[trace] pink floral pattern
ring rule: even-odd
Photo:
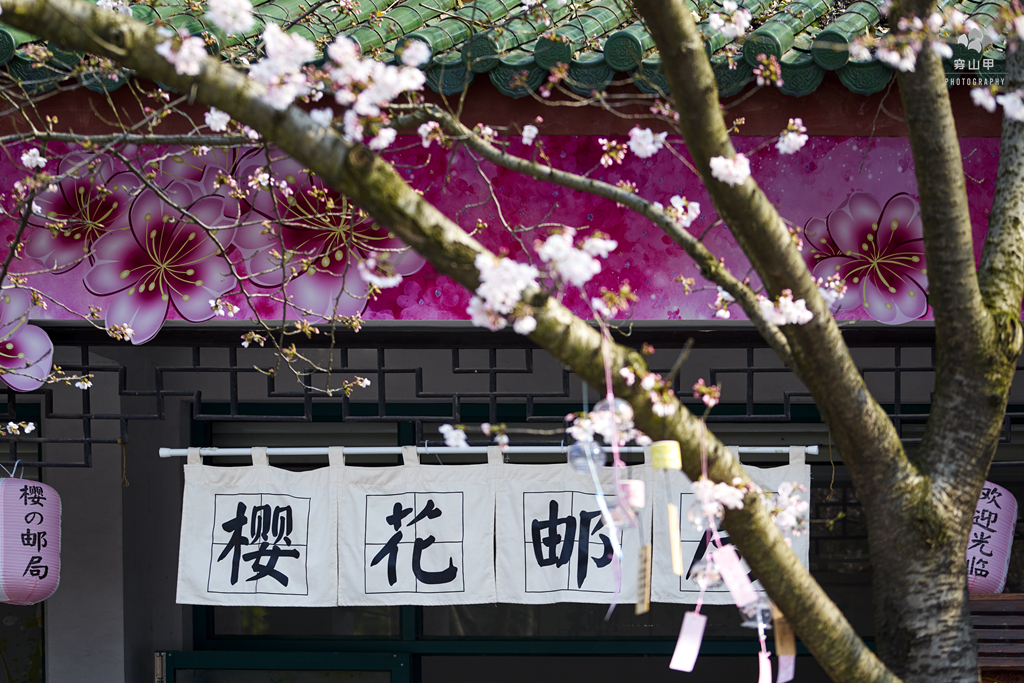
[[[816,277],[825,278],[838,273],[849,289],[838,306],[843,310],[860,306],[871,319],[888,324],[900,324],[923,317],[928,312],[927,291],[928,284],[919,203],[907,193],[894,194],[883,206],[872,194],[859,192],[851,195],[843,204],[824,219],[816,217],[809,220],[804,228],[806,262]]]
[[[93,171],[87,166],[96,157],[82,153],[73,153],[61,158],[58,168],[58,175],[67,175],[56,186],[55,190],[42,193],[35,199],[40,211],[30,218],[29,223],[32,227],[26,240],[25,253],[45,267],[60,271],[73,268],[83,261],[93,262],[91,250],[96,240],[109,231],[125,228],[128,220],[127,214],[133,195],[141,184],[132,173],[117,169],[110,159],[101,159]]]
[[[31,391],[39,388],[50,373],[52,363],[53,345],[47,334],[41,328],[27,324],[28,314],[32,305],[31,295],[20,289],[10,288],[6,281],[0,296],[0,366],[3,370],[0,380],[17,391]]]
[[[327,319],[359,313],[366,307],[368,287],[358,273],[356,262],[372,252],[388,255],[390,264],[399,275],[411,275],[423,267],[425,261],[382,227],[363,217],[345,197],[325,187],[322,182],[289,157],[272,160],[266,182],[259,181],[267,166],[267,155],[260,151],[243,158],[236,170],[236,179],[249,190],[247,206],[251,211],[245,226],[238,230],[234,243],[245,258],[251,280],[262,287],[277,288],[286,283],[290,303],[297,308],[300,317],[310,314]],[[273,225],[269,231],[263,222]]]
[[[143,190],[131,206],[128,230],[109,232],[98,239],[94,247],[95,263],[84,278],[85,285],[92,294],[113,298],[106,310],[106,325],[128,325],[134,332],[133,343],[140,344],[152,339],[162,327],[171,304],[184,320],[201,323],[215,316],[209,302],[233,290],[238,283],[223,255],[231,245],[235,230],[238,212],[237,203],[222,194],[206,194],[207,181],[197,183],[173,180],[162,190],[174,205],[182,206],[206,226],[211,227],[216,240],[150,189]],[[203,177],[216,173],[215,169],[208,168]]]

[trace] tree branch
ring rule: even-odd
[[[817,291],[817,286],[780,216],[752,178],[737,187],[716,180],[709,171],[711,158],[735,156],[719,106],[716,81],[689,9],[682,0],[635,0],[658,47],[680,118],[679,125],[698,171],[715,206],[772,295],[791,288],[795,300],[803,298],[815,317],[808,325],[783,327],[797,364],[797,374],[809,388],[862,495],[879,496],[878,503],[892,495],[892,483],[914,475],[899,438],[889,418],[868,391],[835,322]]]
[[[508,169],[537,179],[609,199],[629,208],[654,223],[691,257],[698,266],[703,277],[719,285],[735,299],[759,332],[788,367],[795,368],[795,362],[788,342],[777,326],[765,321],[760,311],[756,294],[724,267],[721,261],[699,240],[691,235],[669,214],[633,193],[611,184],[563,171],[509,154],[484,140],[450,114],[433,105],[425,107],[426,116],[439,122],[447,134],[465,144],[491,162]]]
[[[986,306],[993,314],[1006,313],[1018,319],[1024,292],[1024,123],[1004,115],[997,180],[987,234],[979,270],[981,292]],[[1006,88],[1008,92],[1018,89],[1024,84],[1024,43],[1016,41],[1016,50],[1007,50],[1007,79]]]

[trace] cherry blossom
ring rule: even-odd
[[[448,424],[441,424],[438,429],[445,441],[446,446],[452,448],[467,448],[468,444],[465,431],[460,427],[456,427]]]
[[[585,252],[594,257],[607,258],[611,252],[618,248],[618,241],[599,236],[593,236],[584,241],[582,248]]]
[[[808,528],[807,521],[809,509],[809,503],[797,496],[796,492],[803,492],[807,489],[795,482],[781,482],[776,494],[763,495],[762,498],[765,505],[779,529],[785,535],[798,535],[806,532]]]
[[[440,142],[442,135],[440,125],[435,121],[429,121],[419,126],[417,131],[421,138],[422,144],[424,148],[429,148],[432,141],[436,140]]]
[[[884,44],[880,44],[876,47],[875,56],[879,61],[886,63],[902,72],[914,72],[916,68],[916,53],[910,45],[898,46],[891,48]]]
[[[394,273],[385,259],[381,259],[379,254],[375,252],[371,252],[365,259],[358,261],[357,266],[360,275],[364,281],[374,285],[381,289],[385,289],[394,287],[400,284],[402,280],[402,276]]]
[[[33,148],[28,150],[21,155],[21,163],[28,168],[44,168],[47,163],[47,158],[42,157],[38,149]]]
[[[208,127],[214,132],[222,132],[226,131],[231,119],[230,115],[215,108],[211,108],[204,116],[205,121]]]
[[[524,316],[518,317],[513,324],[513,329],[517,334],[524,335],[528,335],[536,329],[537,325],[536,319],[532,316]]]
[[[244,201],[245,207],[251,209],[253,222],[238,229],[234,244],[243,253],[252,282],[262,287],[277,288],[287,283],[291,304],[325,318],[358,313],[366,306],[367,283],[359,276],[357,264],[371,253],[388,254],[389,265],[398,276],[411,275],[423,267],[424,260],[381,226],[363,218],[344,197],[327,187],[299,163],[272,149],[270,170],[265,169],[267,155],[258,149],[241,159],[234,174],[241,183],[253,178],[255,185]],[[265,220],[273,226],[269,232],[259,223]],[[256,181],[265,174],[265,182]]]
[[[563,232],[550,235],[543,243],[538,242],[536,246],[537,252],[542,261],[551,265],[555,270],[559,278],[578,287],[582,286],[602,270],[599,261],[590,254],[588,250],[576,249],[572,242],[576,231],[570,228],[565,228]]]
[[[798,151],[804,146],[808,139],[806,132],[806,127],[804,127],[800,118],[790,118],[788,127],[780,136],[776,143],[776,147],[781,154],[793,154]]]
[[[672,207],[669,211],[673,214],[676,221],[680,223],[684,228],[688,228],[700,215],[700,204],[697,202],[692,202],[681,196],[674,196],[669,200]]]
[[[91,250],[96,240],[107,232],[127,227],[128,223],[127,211],[141,182],[129,171],[116,171],[114,164],[109,158],[102,158],[93,172],[88,167],[97,158],[80,152],[74,152],[60,159],[54,191],[43,192],[36,197],[38,209],[28,221],[32,229],[26,241],[25,253],[45,267],[55,270],[67,270],[86,260],[93,261]]]
[[[728,38],[737,38],[744,35],[749,26],[752,17],[749,11],[739,8],[736,2],[732,0],[724,0],[722,7],[730,19],[727,23],[718,12],[710,14],[707,21],[711,29],[719,31]]]
[[[413,40],[406,43],[400,54],[400,59],[403,65],[411,67],[419,67],[429,61],[431,57],[431,51],[428,45],[422,41],[417,40]]]
[[[261,99],[277,110],[285,110],[296,98],[309,94],[310,88],[307,78],[301,71],[304,65],[314,59],[318,52],[315,44],[300,35],[286,33],[277,24],[269,23],[263,34],[264,47],[267,57],[252,65],[249,71],[249,77],[267,88]]]
[[[123,16],[132,17],[131,7],[123,0],[100,0],[95,4],[98,8],[114,12]]]
[[[247,0],[208,0],[208,15],[215,25],[229,35],[247,32],[255,23],[252,4]]]
[[[732,158],[728,158],[720,156],[714,157],[710,160],[710,166],[713,177],[720,181],[733,186],[742,185],[750,176],[750,166],[749,161],[742,153],[738,153]]]
[[[540,130],[535,126],[531,124],[528,124],[523,127],[522,140],[523,145],[528,146],[532,145]]]
[[[481,282],[467,309],[473,325],[487,327],[493,331],[503,329],[507,324],[506,316],[511,313],[519,302],[523,291],[527,288],[537,284],[538,270],[532,265],[519,263],[506,257],[496,259],[489,254],[483,253],[477,255],[474,263],[479,272]]]
[[[653,134],[650,128],[641,129],[638,127],[633,127],[629,133],[629,141],[628,143],[630,150],[640,158],[648,158],[654,155],[663,147],[667,136],[667,132]]]
[[[996,96],[996,101],[1003,106],[1004,113],[1007,117],[1016,121],[1024,121],[1024,100],[1022,102],[1021,91],[1016,91]]]
[[[317,124],[323,127],[330,127],[334,118],[334,113],[332,109],[328,107],[317,109],[312,109],[309,113],[310,118]]]
[[[28,323],[28,317],[32,304],[32,297],[28,292],[15,288],[5,281],[0,296],[0,380],[16,391],[33,391],[42,386],[52,367],[53,344],[44,330]]]
[[[818,290],[826,304],[831,309],[839,301],[843,298],[848,288],[837,273],[824,280],[818,277]]]
[[[604,138],[599,138],[598,142],[601,146],[604,153],[600,159],[600,164],[604,167],[608,168],[615,164],[621,164],[624,159],[627,152],[627,147],[618,142]]]
[[[106,322],[109,330],[119,325],[132,328],[131,342],[141,344],[152,339],[160,329],[172,305],[181,317],[191,322],[210,320],[216,314],[207,303],[211,298],[217,300],[235,287],[236,282],[220,252],[231,244],[235,229],[225,227],[237,221],[238,203],[222,195],[205,193],[205,182],[195,183],[174,179],[163,190],[170,203],[150,189],[144,190],[133,203],[129,212],[129,229],[108,232],[97,239],[94,247],[95,263],[83,279],[87,289],[95,295],[113,298],[106,308]],[[207,231],[192,222],[176,208],[180,206],[214,230],[219,246]],[[207,168],[205,175],[216,174],[215,168]]]
[[[361,141],[365,132],[375,133],[369,145],[375,149],[384,149],[392,143],[396,133],[387,126],[389,119],[383,110],[402,92],[421,90],[425,82],[425,76],[420,69],[408,66],[396,67],[371,59],[363,59],[358,45],[346,36],[340,36],[327,48],[327,55],[334,63],[327,66],[327,75],[335,92],[335,98],[338,104],[351,107],[343,116],[343,134],[348,141]]]
[[[387,127],[379,128],[377,135],[372,138],[368,144],[369,148],[375,150],[383,150],[390,146],[396,138],[397,133],[393,128]]]
[[[241,309],[236,305],[219,298],[217,299],[210,299],[209,302],[210,307],[217,316],[233,318]]]
[[[971,90],[971,97],[974,104],[983,108],[990,113],[994,113],[998,104],[996,99],[992,92],[991,88],[987,87],[977,87]]]
[[[718,404],[721,394],[718,385],[706,385],[702,377],[692,386],[694,398],[700,398],[707,407],[711,408]]]
[[[205,44],[201,38],[191,36],[183,29],[177,33],[180,39],[179,47],[175,49],[173,41],[166,41],[156,46],[155,51],[175,67],[175,71],[180,75],[199,75],[202,61],[207,55]]]
[[[883,205],[871,194],[856,192],[824,219],[812,218],[804,227],[808,248],[805,252],[805,260],[816,277],[827,278],[837,274],[850,290],[839,300],[845,309],[854,308],[860,305],[870,318],[888,324],[899,324],[920,318],[927,312],[927,277],[920,210],[917,200],[903,192],[892,197]]]

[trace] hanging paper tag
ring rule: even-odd
[[[697,657],[699,652],[707,620],[707,616],[690,611],[685,614],[674,652],[669,665],[670,669],[687,672],[692,672]]]
[[[678,576],[683,576],[684,570],[680,538],[680,526],[679,509],[677,505],[669,502],[667,512],[673,573]]]
[[[647,613],[650,609],[651,585],[651,573],[652,567],[651,563],[652,549],[652,544],[646,544],[639,549],[639,555],[637,569],[637,597],[635,605],[635,614],[639,615]]]
[[[729,590],[736,606],[741,608],[756,601],[757,595],[747,574],[743,569],[734,546],[726,545],[713,551],[713,560]]]
[[[796,655],[795,641],[795,637],[793,632],[784,615],[778,607],[773,604],[772,606],[775,646],[775,653],[778,657]]]
[[[795,655],[780,655],[778,658],[778,671],[776,683],[787,683],[795,678]]]
[[[758,652],[759,662],[759,674],[758,683],[772,683],[771,675],[772,671],[771,662],[771,656],[769,652],[765,651]]]

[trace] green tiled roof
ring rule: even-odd
[[[515,98],[527,96],[546,80],[551,68],[563,63],[569,67],[565,85],[581,96],[605,89],[613,81],[631,77],[638,90],[665,95],[668,91],[651,35],[625,0],[592,0],[586,3],[545,0],[546,18],[538,19],[518,0],[363,0],[356,4],[307,4],[307,0],[266,0],[255,4],[260,17],[317,42],[322,51],[339,34],[356,41],[364,53],[389,62],[408,40],[420,40],[429,46],[432,58],[424,67],[430,89],[450,95],[459,92],[478,75],[486,74],[500,93]],[[835,71],[848,90],[866,95],[881,91],[894,75],[890,66],[877,61],[851,62],[849,48],[855,38],[868,32],[884,33],[881,0],[787,0],[740,0],[738,4],[752,13],[753,25],[740,42],[709,26],[708,14],[721,11],[720,0],[686,0],[701,28],[722,96],[735,95],[753,80],[759,54],[774,56],[781,64],[783,93],[798,97],[814,92],[827,71]],[[158,20],[207,38],[212,52],[223,50],[239,54],[256,50],[262,23],[245,36],[225,37],[184,0],[172,0],[155,8],[142,4],[132,6],[134,16],[151,24]],[[14,77],[33,89],[44,89],[67,77],[80,56],[49,47],[55,56],[45,67],[34,66],[18,49],[37,38],[0,24],[0,61]],[[1011,0],[966,0],[954,6],[985,29]],[[983,55],[993,61],[987,70],[979,59],[974,71],[958,71],[965,76],[1005,71],[1004,42],[996,41]],[[127,81],[127,74],[116,80],[87,75],[79,76],[86,88],[110,91]],[[978,57],[949,37],[955,59]],[[955,0],[939,0],[939,9],[951,7]]]

